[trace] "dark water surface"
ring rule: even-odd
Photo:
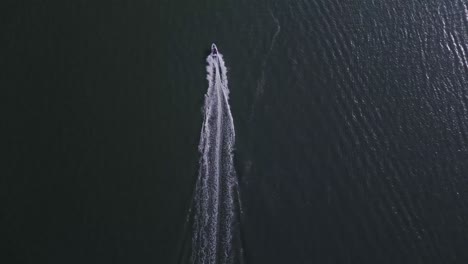
[[[188,237],[186,219],[198,171],[198,144],[202,120],[201,109],[207,87],[205,61],[211,43],[216,42],[226,61],[230,86],[230,103],[236,129],[236,166],[243,212],[240,216],[245,263],[468,263],[468,2],[459,0],[393,1],[308,0],[304,1],[101,1],[8,3],[2,18],[3,35],[1,86],[7,137],[3,149],[7,155],[0,177],[0,239],[5,263],[179,263]]]

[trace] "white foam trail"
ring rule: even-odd
[[[239,220],[238,184],[233,162],[233,151],[235,140],[234,124],[228,101],[229,93],[226,67],[222,55],[218,53],[217,58],[208,55],[207,62],[207,74],[208,86],[203,109],[204,119],[200,136],[199,150],[201,155],[199,173],[194,196],[194,219],[192,243],[192,263],[208,264],[221,263],[225,264],[242,262],[242,249],[240,241]]]

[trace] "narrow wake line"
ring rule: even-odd
[[[204,118],[200,136],[199,151],[201,155],[199,165],[199,173],[194,193],[193,214],[193,229],[191,262],[195,264],[232,263],[242,263],[242,248],[240,240],[238,183],[233,161],[233,151],[235,140],[235,134],[233,118],[230,110],[227,71],[222,54],[218,53],[207,56],[207,74],[208,86],[203,109]]]
[[[263,61],[262,66],[261,76],[257,83],[257,86],[253,104],[252,105],[252,109],[249,120],[250,119],[251,121],[255,112],[255,107],[259,97],[263,94],[265,81],[265,71],[266,65],[270,56],[270,54],[276,42],[276,40],[281,30],[281,27],[279,21],[274,15],[271,9],[269,9],[270,14],[275,22],[276,26],[276,31],[273,36],[270,45],[269,49]]]

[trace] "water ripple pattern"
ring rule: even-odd
[[[234,124],[228,101],[229,97],[227,70],[221,53],[215,56],[209,55],[207,59],[207,74],[208,86],[203,109],[204,119],[201,131],[199,149],[201,155],[199,165],[199,173],[194,196],[194,218],[192,244],[192,263],[210,264],[215,263],[241,263],[242,249],[240,245],[238,185],[237,178],[233,163],[233,151],[235,140]]]

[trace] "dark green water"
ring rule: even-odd
[[[6,155],[0,178],[0,238],[5,263],[179,263],[190,237],[186,221],[198,172],[198,145],[202,120],[201,108],[207,87],[205,61],[213,41],[223,54],[228,68],[231,109],[236,130],[235,162],[243,211],[241,215],[242,245],[246,263],[468,263],[468,224],[468,62],[468,4],[461,0],[395,1],[243,1],[86,1],[7,2],[2,20],[2,71],[0,79],[6,143],[2,148]]]

